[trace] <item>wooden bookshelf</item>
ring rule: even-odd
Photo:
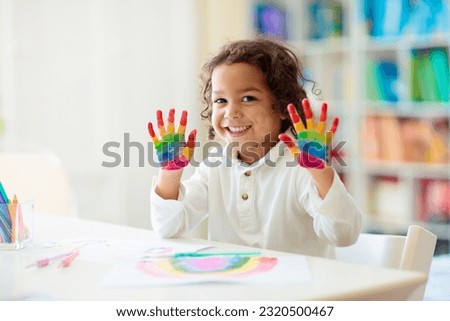
[[[412,88],[414,75],[413,53],[429,53],[437,48],[446,50],[446,55],[450,58],[450,30],[438,30],[418,35],[415,31],[418,27],[405,24],[397,34],[371,36],[367,19],[362,13],[361,1],[330,0],[320,2],[340,6],[342,10],[342,30],[336,35],[319,39],[310,39],[311,6],[318,1],[309,0],[254,0],[249,2],[247,12],[253,13],[249,21],[255,21],[252,6],[263,4],[280,9],[285,15],[287,30],[287,42],[296,50],[308,76],[314,80],[321,91],[320,95],[311,97],[318,112],[321,100],[328,102],[331,114],[341,117],[340,139],[346,141],[344,149],[347,167],[341,167],[337,170],[344,175],[349,191],[365,214],[365,230],[392,233],[405,233],[409,224],[419,224],[433,231],[441,238],[450,239],[450,217],[444,222],[429,222],[418,219],[417,199],[421,197],[421,181],[429,179],[439,180],[450,184],[449,139],[450,104],[448,96],[444,100],[428,99],[413,100]],[[396,65],[386,65],[395,76],[390,87],[383,88],[385,96],[373,99],[373,92],[368,90],[367,65],[371,62],[391,62]],[[383,119],[381,129],[389,132],[378,138],[379,148],[396,153],[372,159],[363,153],[372,140],[364,134],[364,124],[372,118]],[[430,160],[406,158],[404,149],[412,149],[411,137],[404,135],[415,125],[428,131],[435,136],[422,135],[425,145],[429,144],[433,155],[427,156]],[[374,201],[396,201],[400,217],[390,217],[376,212],[377,208],[388,208],[388,204],[373,205]],[[397,183],[387,186],[390,197],[381,197],[383,177],[395,178]],[[436,155],[434,148],[443,144],[447,156]],[[384,5],[391,6],[401,2],[395,1],[384,1]],[[386,85],[385,77],[378,86]],[[402,152],[395,152],[398,143]],[[381,193],[376,200],[374,193]],[[254,36],[259,31],[254,28]],[[439,138],[439,142],[430,142]]]

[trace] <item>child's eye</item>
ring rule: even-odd
[[[242,99],[243,102],[248,102],[256,100],[256,98],[252,96],[244,96]]]
[[[218,98],[213,101],[215,104],[221,104],[226,102],[226,100],[222,98]]]

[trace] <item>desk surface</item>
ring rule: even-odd
[[[69,268],[56,270],[51,267],[36,269],[24,269],[32,261],[25,251],[0,251],[0,300],[20,300],[24,299],[47,300],[203,300],[286,300],[400,300],[407,299],[410,293],[426,282],[426,276],[420,273],[363,266],[314,257],[305,257],[311,276],[309,281],[290,284],[253,285],[234,283],[194,284],[178,286],[166,286],[131,288],[106,288],[101,286],[101,282],[112,266],[112,263],[92,262],[77,260]],[[36,220],[35,241],[40,242],[54,240],[61,240],[78,237],[117,237],[148,241],[158,240],[152,231],[80,219],[43,215],[39,215]],[[194,241],[213,245],[221,251],[249,251],[248,247],[239,246],[202,240]],[[267,256],[285,256],[290,254],[275,251],[263,250],[261,254]],[[189,243],[188,238],[180,241]]]

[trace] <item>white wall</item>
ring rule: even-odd
[[[112,161],[102,153],[102,146],[109,141],[123,142],[124,132],[129,133],[131,139],[145,145],[148,141],[147,122],[155,119],[155,109],[174,107],[191,111],[187,130],[196,127],[202,129],[199,114],[201,107],[198,100],[199,46],[198,8],[195,0],[0,0],[0,113],[6,124],[6,135],[1,139],[14,142],[20,140],[33,143],[53,151],[63,162],[69,171],[75,191],[79,216],[89,218],[144,227],[149,227],[149,190],[152,176],[158,172],[155,168],[138,166],[137,148],[132,149],[131,167],[103,168],[102,161]]]

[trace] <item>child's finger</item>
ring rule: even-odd
[[[174,131],[174,120],[175,108],[174,110],[173,108],[169,110],[168,118],[167,131],[169,133],[173,133]]]
[[[323,102],[325,103],[322,103],[320,118],[320,122],[326,122],[327,118],[327,103]]]
[[[151,137],[153,142],[155,143],[159,142],[159,139],[157,138],[153,128],[153,126],[151,122],[149,122],[148,125],[148,131]]]
[[[324,103],[322,105],[320,117],[320,120],[316,128],[319,133],[323,135],[325,132],[326,123],[327,117],[327,105],[328,104]]]
[[[188,114],[186,110],[183,110],[182,113],[179,126],[177,132],[184,135],[185,133],[187,121],[187,114]]]
[[[179,169],[183,168],[188,165],[193,155],[195,146],[195,141],[197,132],[196,130],[192,130],[188,137],[188,142],[187,140],[186,145],[182,150],[178,158],[174,160],[171,164],[170,168],[166,167],[166,169]]]
[[[188,160],[190,160],[193,154],[195,145],[195,141],[197,132],[196,130],[192,130],[188,137],[187,144],[186,142],[186,146],[182,151],[182,155]]]
[[[302,104],[304,112],[306,119],[307,126],[306,126],[308,130],[310,130],[314,128],[314,122],[313,115],[309,102],[307,98],[305,98],[302,100]]]
[[[164,136],[166,133],[164,126],[164,120],[163,122],[162,112],[161,110],[157,110],[157,122],[160,135],[160,136]]]
[[[330,130],[333,134],[334,135],[337,129],[339,122],[339,118],[337,117],[335,117],[332,123],[332,125],[330,129]]]
[[[187,146],[188,147],[191,149],[193,149],[195,146],[195,140],[196,138],[197,130],[193,129],[195,130],[192,130],[188,137]]]
[[[305,129],[301,120],[300,116],[299,116],[295,107],[293,104],[288,104],[288,111],[295,130],[298,133],[304,130]]]
[[[286,145],[294,157],[297,157],[300,152],[300,151],[297,145],[293,139],[289,136],[283,133],[278,136],[281,141]]]

